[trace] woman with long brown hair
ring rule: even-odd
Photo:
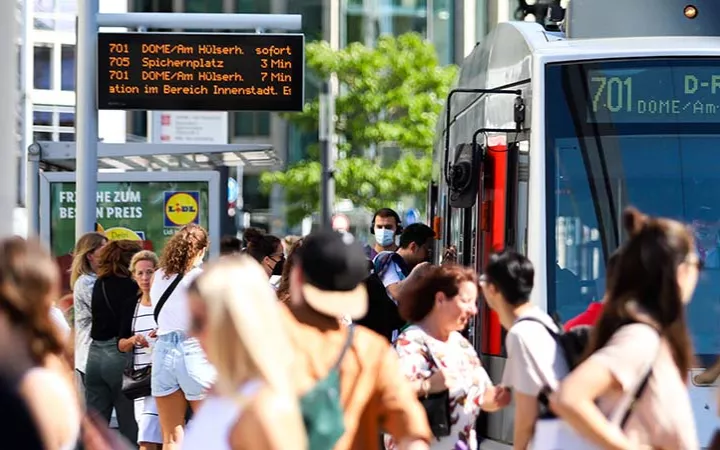
[[[59,268],[46,249],[36,240],[27,241],[18,237],[0,240],[0,329],[10,332],[14,337],[12,344],[16,353],[27,356],[29,364],[20,380],[20,391],[35,419],[46,449],[73,449],[78,436],[80,421],[80,406],[73,387],[72,370],[65,360],[67,350],[62,337],[50,316],[50,306],[59,293],[60,281]]]
[[[692,232],[682,223],[669,219],[649,217],[630,207],[623,214],[624,225],[630,237],[622,249],[615,276],[609,282],[607,299],[602,314],[591,335],[589,357],[563,380],[553,400],[552,407],[557,414],[584,438],[603,448],[612,449],[649,447],[660,450],[687,450],[699,448],[693,415],[687,391],[687,379],[693,356],[686,320],[686,308],[693,294],[702,264],[695,247]]]
[[[97,273],[98,278],[93,289],[92,300],[92,325],[91,334],[92,342],[89,351],[86,376],[86,399],[88,408],[98,412],[109,424],[113,407],[115,408],[120,432],[131,442],[136,442],[137,434],[137,424],[134,417],[133,402],[122,394],[122,375],[129,359],[118,347],[122,331],[132,320],[138,297],[138,286],[132,278],[129,267],[132,257],[142,249],[140,242],[125,240],[109,241],[100,252]]]
[[[100,250],[109,241],[103,234],[95,232],[85,233],[77,242],[73,252],[73,259],[71,267],[70,284],[73,294],[74,336],[75,343],[74,348],[74,367],[79,378],[80,385],[84,387],[88,353],[91,341],[90,333],[92,322],[91,301],[93,288],[97,278],[96,273]]]
[[[190,318],[187,289],[190,284],[202,271],[201,266],[209,244],[209,239],[206,229],[192,223],[182,228],[167,241],[151,285],[150,296],[158,326],[157,339],[152,354],[152,394],[156,401],[163,435],[163,450],[178,449],[183,437],[186,411],[188,403],[196,411],[215,378],[215,370],[208,361],[197,339],[190,336]]]

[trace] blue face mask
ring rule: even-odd
[[[377,244],[383,247],[387,247],[393,244],[394,242],[395,233],[394,230],[387,229],[375,228],[375,237]]]

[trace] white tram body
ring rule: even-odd
[[[697,2],[695,18],[688,18],[683,1],[573,0],[565,16],[565,31],[549,31],[538,23],[520,22],[502,23],[478,45],[462,65],[456,91],[450,96],[439,121],[432,182],[428,200],[428,217],[438,233],[435,255],[450,244],[457,247],[459,261],[480,270],[491,251],[510,246],[526,254],[535,264],[535,285],[531,301],[564,322],[603,296],[605,259],[625,238],[617,220],[623,208],[631,204],[650,214],[675,217],[693,224],[706,267],[687,313],[699,363],[693,374],[714,363],[720,352],[720,144],[720,7],[708,1]],[[500,383],[504,362],[504,335],[494,314],[485,305],[469,332],[493,380]],[[700,442],[705,446],[719,424],[714,387],[690,385]],[[481,419],[477,433],[485,438],[481,448],[506,448],[512,441],[512,407]],[[650,9],[639,12],[643,3]]]

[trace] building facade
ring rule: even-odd
[[[510,7],[504,0],[100,0],[101,12],[283,13],[303,15],[303,31],[308,41],[320,39],[334,40],[340,48],[354,41],[372,45],[382,33],[397,35],[412,31],[422,34],[435,44],[442,63],[460,63],[493,23],[508,19]],[[76,0],[33,0],[25,14],[27,26],[23,35],[25,62],[21,64],[24,75],[24,99],[26,123],[22,146],[26,147],[33,140],[74,141],[75,35]],[[266,112],[231,112],[228,117],[228,143],[271,144],[280,158],[288,165],[307,157],[306,148],[318,139],[316,134],[301,133],[285,122],[279,115]],[[245,210],[251,212],[251,223],[277,233],[285,233],[282,192],[276,188],[269,196],[259,191],[260,169],[249,168],[232,174],[240,177]],[[127,140],[147,140],[149,135],[148,114],[144,112],[101,111],[99,126],[100,137],[107,142],[123,142]],[[319,93],[319,82],[306,76],[306,98],[311,99]],[[329,18],[328,11],[339,16]]]

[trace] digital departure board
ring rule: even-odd
[[[711,61],[701,64],[689,64],[677,59],[653,65],[639,64],[634,67],[630,61],[621,64],[607,63],[608,69],[586,70],[589,92],[587,104],[589,122],[598,123],[650,123],[657,122],[680,123],[720,123],[720,61]],[[598,65],[605,66],[605,62]]]
[[[98,109],[147,110],[298,111],[303,110],[304,96],[304,36],[300,34],[199,34],[177,33],[100,33],[98,39]]]

